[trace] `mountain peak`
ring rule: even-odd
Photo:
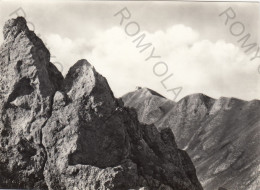
[[[153,90],[149,88],[145,87],[138,87],[136,91],[144,92],[145,93],[149,93],[151,95],[158,96],[162,98],[166,98],[165,97]]]
[[[214,99],[202,93],[193,93],[195,94],[191,94],[183,98],[196,99],[202,99],[200,100],[207,99]]]
[[[77,68],[82,67],[89,67],[93,68],[93,67],[86,59],[82,59],[78,61],[77,61],[73,67],[79,67]]]
[[[3,30],[4,39],[8,39],[6,38],[11,37],[15,38],[19,33],[23,31],[25,32],[29,31],[27,24],[27,23],[24,17],[16,17],[18,18],[8,20],[5,24]]]
[[[181,99],[179,102],[183,102],[183,101],[188,103],[189,105],[194,104],[199,105],[203,104],[208,108],[210,108],[214,102],[216,100],[202,93],[193,93],[195,94],[188,95]]]
[[[0,81],[0,115],[1,119],[0,124],[0,170],[5,171],[5,175],[0,174],[0,186],[3,187],[3,181],[8,184],[14,183],[21,184],[29,184],[33,183],[38,184],[36,189],[46,189],[46,185],[43,179],[43,171],[46,154],[41,142],[42,134],[42,128],[49,117],[52,111],[51,105],[53,96],[55,92],[61,85],[63,77],[56,67],[50,61],[50,55],[42,40],[37,37],[34,32],[29,30],[26,24],[26,20],[22,17],[8,20],[3,28],[4,42],[0,49],[1,58],[0,61],[0,70],[1,74]],[[10,158],[11,162],[7,161],[5,158]],[[29,176],[27,179],[20,176]],[[2,162],[4,157],[6,162]]]
[[[74,100],[82,97],[85,96],[96,95],[94,96],[99,97],[104,100],[107,99],[106,102],[113,102],[114,96],[110,88],[106,79],[96,71],[94,67],[87,61],[87,60],[83,59],[77,62],[70,68],[68,73],[65,78],[63,85],[63,87],[66,93]]]

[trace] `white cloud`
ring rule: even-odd
[[[257,69],[259,61],[257,59],[251,62],[249,56],[244,54],[239,47],[221,40],[214,43],[204,39],[200,39],[199,34],[191,28],[183,25],[175,25],[164,31],[157,31],[154,33],[146,33],[145,42],[150,42],[154,44],[156,55],[163,56],[159,60],[164,61],[168,64],[169,70],[168,74],[172,73],[175,75],[168,81],[167,85],[171,88],[183,86],[183,90],[178,99],[186,95],[193,93],[201,92],[216,98],[220,96],[232,96],[250,100],[250,99],[259,98],[259,76]],[[159,82],[163,79],[154,75],[152,69],[156,59],[145,62],[145,58],[150,54],[151,49],[148,49],[141,54],[132,42],[137,36],[132,38],[127,36],[124,32],[124,28],[114,27],[106,31],[97,33],[93,39],[86,39],[88,38],[74,40],[54,34],[45,36],[45,40],[51,49],[52,55],[56,55],[55,59],[62,63],[64,67],[64,73],[78,60],[84,58],[94,65],[98,72],[105,76],[116,96],[120,96],[132,90],[137,86],[145,86],[153,89],[171,99],[174,97],[172,93],[167,92]]]

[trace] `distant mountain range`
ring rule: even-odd
[[[170,128],[173,132],[178,146],[182,149],[186,150],[191,158],[196,168],[198,177],[202,185],[205,190],[216,190],[220,189],[235,190],[260,190],[260,100],[245,101],[234,98],[228,98],[222,97],[218,99],[214,99],[203,94],[193,94],[185,97],[178,102],[174,102],[165,98],[151,89],[139,87],[136,91],[131,92],[121,97],[126,107],[135,108],[138,114],[139,121],[146,124],[154,124],[160,130]]]

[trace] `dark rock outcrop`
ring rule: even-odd
[[[193,94],[182,99],[178,102],[166,113],[162,115],[158,113],[155,125],[159,130],[170,128],[173,132],[176,138],[177,145],[182,149],[186,150],[190,156],[196,168],[198,177],[202,184],[205,190],[231,189],[244,190],[256,190],[260,189],[259,183],[260,179],[259,167],[260,163],[260,145],[259,141],[260,121],[260,100],[244,101],[233,98],[221,98],[216,100],[202,94]],[[145,98],[141,96],[142,101],[139,101],[139,97],[142,93],[143,89],[139,89],[134,92],[129,93],[122,97],[125,105],[136,109],[139,114],[139,120],[144,123],[153,123],[153,119],[147,122],[141,115],[150,115],[150,110],[147,106]],[[160,106],[154,106],[152,110],[157,110]],[[167,101],[162,96],[160,101]],[[148,102],[152,97],[147,97]]]
[[[0,83],[0,114],[1,118],[0,123],[0,187],[10,188],[14,187],[27,188],[31,187],[40,188],[46,187],[43,177],[43,172],[46,159],[46,153],[42,144],[42,134],[41,130],[51,113],[51,104],[54,93],[61,84],[63,78],[54,65],[49,62],[50,58],[50,53],[45,47],[43,43],[33,32],[29,31],[24,18],[20,18],[10,20],[6,23],[3,30],[5,41],[0,50],[0,68],[1,72]]]
[[[1,55],[0,64],[1,73],[0,112],[1,117],[0,126],[0,188],[55,189],[87,189],[92,190],[103,189],[126,190],[130,189],[203,190],[196,176],[195,168],[186,152],[179,150],[175,142],[173,133],[167,128],[160,131],[153,125],[147,125],[139,123],[136,112],[123,106],[123,102],[115,98],[105,78],[96,72],[94,68],[85,60],[78,61],[69,71],[65,79],[50,61],[50,55],[43,43],[26,25],[24,18],[18,17],[7,22],[4,28],[4,35],[5,41],[0,50]]]
[[[111,91],[105,78],[98,74],[92,66],[85,60],[81,60],[74,65],[69,71],[64,81],[62,89],[55,94],[54,98],[52,115],[43,130],[43,143],[46,148],[48,155],[45,173],[46,180],[50,189],[70,189],[74,187],[81,189],[128,189],[146,187],[153,189],[161,189],[164,187],[170,189],[201,189],[195,174],[195,169],[189,159],[189,157],[178,150],[174,140],[174,136],[170,130],[163,130],[160,134],[154,125],[140,125],[134,112],[123,107],[119,100],[115,99]]]

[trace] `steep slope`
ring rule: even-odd
[[[129,107],[135,108],[138,114],[138,117],[139,121],[149,124],[155,123],[162,117],[172,108],[175,103],[172,101],[167,99],[161,95],[150,89],[146,88],[142,88],[138,87],[137,91],[131,92],[122,97],[123,102]]]
[[[179,101],[167,114],[163,116],[157,126],[159,129],[167,127],[170,127],[174,133],[177,137],[176,141],[181,149],[184,149],[187,145],[189,141],[196,132],[207,115],[209,110],[210,110],[215,100],[203,94],[193,94],[191,95],[186,97]]]
[[[173,132],[169,129],[163,129],[160,133],[154,125],[147,125],[139,123],[136,112],[134,110],[123,107],[123,102],[115,98],[105,78],[99,74],[86,60],[80,60],[70,69],[65,80],[53,64],[49,62],[50,55],[43,43],[27,26],[24,18],[18,17],[7,22],[4,28],[4,35],[5,41],[0,50],[1,55],[0,64],[1,73],[0,112],[1,117],[0,124],[0,188],[53,189],[126,190],[130,189],[167,190],[203,190],[196,176],[196,172],[191,160],[185,151],[179,150],[175,142]]]
[[[208,115],[201,124],[201,126],[195,134],[188,145],[187,150],[193,159],[194,163],[199,166],[197,169],[200,178],[206,189],[212,189],[220,184],[223,187],[227,189],[241,189],[256,190],[260,188],[260,172],[259,168],[260,162],[260,135],[260,101],[256,100],[248,102],[232,98],[221,98],[214,103],[214,104]],[[199,152],[204,154],[198,156]]]
[[[260,122],[260,100],[254,100],[249,102],[240,100],[233,98],[221,98],[217,100],[213,99],[202,94],[194,94],[184,98],[175,104],[167,113],[163,115],[154,123],[159,130],[167,128],[171,128],[176,138],[177,145],[181,148],[186,150],[190,156],[196,168],[198,177],[205,190],[216,190],[221,187],[230,190],[236,189],[239,190],[258,190],[260,187],[260,172],[259,168],[260,162],[260,144],[259,140]],[[140,107],[148,113],[141,113],[149,116],[149,109],[145,109],[145,104],[139,101],[138,90],[125,95],[123,98],[126,106],[135,108],[139,112]],[[138,117],[143,123],[147,123],[142,117]],[[132,102],[139,102],[138,106]],[[152,109],[158,109],[158,106]]]
[[[43,43],[33,32],[29,31],[24,18],[20,18],[9,20],[5,25],[3,31],[5,41],[0,50],[0,69],[1,73],[0,82],[0,117],[1,115],[0,126],[0,187],[10,188],[14,187],[27,188],[42,188],[46,187],[43,177],[43,171],[46,158],[46,154],[41,142],[41,130],[50,115],[52,98],[54,93],[61,84],[63,77],[52,63],[50,63],[50,53],[45,47]]]
[[[184,190],[201,189],[200,185],[196,177],[195,170],[188,156],[177,148],[172,132],[166,129],[159,133],[157,129],[152,125],[143,125],[139,124],[134,112],[123,107],[119,101],[115,99],[111,91],[105,78],[98,74],[92,66],[85,60],[79,60],[70,70],[64,81],[62,89],[55,94],[53,105],[53,112],[43,131],[43,143],[46,148],[48,153],[47,165],[45,172],[45,176],[50,189],[71,189],[76,187],[80,189],[129,189],[147,187],[150,189],[163,189],[163,188]]]

